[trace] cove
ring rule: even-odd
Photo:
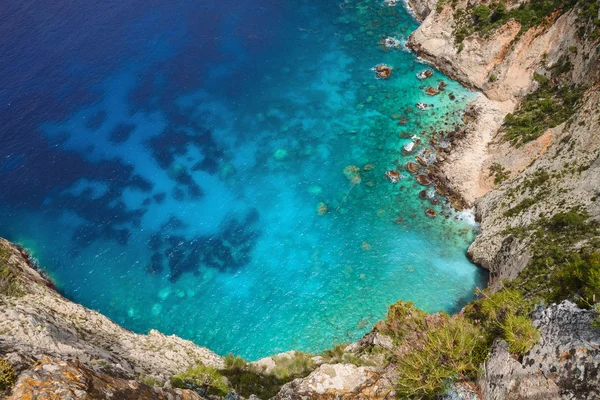
[[[30,248],[65,296],[99,311],[136,333],[156,329],[167,334],[176,334],[224,355],[230,352],[252,359],[291,349],[314,352],[361,337],[396,300],[412,300],[423,310],[455,312],[471,298],[473,288],[485,286],[487,275],[464,257],[478,227],[467,214],[455,213],[433,186],[422,186],[404,166],[428,149],[435,130],[453,130],[472,94],[437,71],[423,82],[415,76],[427,67],[402,46],[416,24],[401,3],[391,7],[380,1],[277,1],[261,0],[202,2],[188,0],[90,4],[31,0],[6,6],[0,48],[8,61],[0,67],[2,79],[0,120],[0,235]],[[394,69],[389,79],[378,79],[372,68],[383,62]],[[421,140],[410,155],[401,151],[414,134]],[[447,85],[439,95],[429,96],[424,90],[443,81]],[[394,184],[384,176],[387,170],[398,170],[400,180]],[[415,107],[419,101],[429,105],[425,111]],[[436,210],[435,219],[424,214],[427,209]],[[389,47],[379,42],[392,37]]]

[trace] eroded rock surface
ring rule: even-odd
[[[592,327],[592,320],[597,317],[594,312],[578,308],[575,304],[566,301],[537,312],[534,316],[534,324],[538,327],[541,337],[537,344],[519,362],[509,353],[507,343],[500,341],[496,342],[489,358],[485,364],[479,382],[484,400],[510,400],[533,399],[545,400],[564,399],[600,399],[600,329]]]
[[[154,388],[135,380],[112,376],[103,372],[94,370],[77,361],[71,362],[54,358],[42,358],[32,368],[21,373],[16,384],[7,400],[102,400],[106,399],[121,400],[202,400],[203,398],[194,392],[187,390]]]
[[[358,367],[352,364],[323,364],[306,378],[297,379],[285,385],[273,400],[314,400],[318,399],[326,400],[330,399],[343,400],[359,399],[390,400],[395,398],[391,382],[386,376],[376,373],[373,368],[363,367]]]
[[[16,296],[0,295],[0,352],[19,371],[26,370],[37,361],[49,357],[77,363],[88,368],[98,369],[108,374],[132,380],[140,377],[154,379],[162,383],[168,381],[171,376],[199,363],[209,366],[222,367],[224,362],[218,355],[189,341],[174,336],[167,336],[153,330],[147,335],[136,334],[119,326],[103,315],[67,300],[54,290],[51,283],[32,267],[25,254],[4,239],[0,239],[1,261],[7,264],[18,277],[17,283],[21,288],[21,293]]]

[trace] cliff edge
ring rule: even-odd
[[[166,382],[172,376],[200,363],[215,367],[223,367],[223,360],[213,352],[175,336],[166,336],[154,330],[147,335],[138,335],[121,327],[103,315],[67,300],[54,290],[52,283],[36,270],[25,252],[0,237],[0,352],[19,375],[13,395],[8,399],[68,398],[108,398],[110,393],[117,398],[126,398],[125,393],[138,393],[134,398],[144,399],[167,398],[195,399],[200,397],[194,392],[177,389],[156,389],[142,383],[139,379]],[[97,396],[81,394],[88,391],[94,392]],[[71,384],[80,387],[74,389]],[[66,395],[72,392],[72,397]]]

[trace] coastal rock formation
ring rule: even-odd
[[[436,7],[438,2],[435,0],[427,0],[421,1],[423,0],[411,1],[409,0],[408,3],[410,7],[414,13],[414,15],[418,20],[423,21]]]
[[[84,400],[101,399],[121,399],[154,400],[159,399],[202,400],[203,398],[193,391],[187,390],[154,388],[133,379],[129,379],[113,376],[97,370],[92,369],[77,361],[72,362],[54,358],[42,358],[32,368],[22,373],[7,400],[78,399]]]
[[[598,159],[600,122],[596,116],[599,110],[600,54],[597,50],[597,41],[580,34],[594,29],[591,21],[581,18],[581,7],[577,5],[562,14],[556,12],[547,17],[547,22],[522,31],[521,25],[513,19],[485,34],[472,33],[458,43],[455,31],[460,24],[455,17],[481,3],[460,1],[430,11],[419,28],[409,37],[408,46],[450,76],[482,93],[472,105],[478,116],[467,124],[465,134],[455,142],[449,154],[442,154],[436,167],[436,179],[455,195],[460,195],[464,207],[476,206],[477,217],[481,224],[481,232],[468,251],[472,260],[490,271],[490,284],[495,290],[500,287],[502,280],[515,278],[529,263],[531,256],[531,243],[508,232],[534,225],[541,217],[548,218],[559,212],[579,207],[596,220],[600,215],[600,205],[595,201],[600,177]],[[539,88],[545,80],[556,81],[560,78],[560,85],[586,88],[578,110],[568,121],[548,130],[533,140],[517,145],[506,140],[501,129],[506,115],[514,111],[523,97]],[[523,186],[540,174],[551,173],[551,178],[542,190],[523,190]],[[416,13],[428,8],[428,1],[413,2]],[[503,175],[495,178],[493,167],[502,169]],[[519,213],[515,206],[530,204]]]
[[[469,254],[475,262],[490,270],[490,285],[497,288],[503,279],[514,279],[527,264],[530,256],[527,243],[522,242],[517,236],[506,232],[512,228],[530,226],[542,217],[548,218],[561,211],[582,207],[594,219],[600,217],[600,204],[595,200],[600,182],[600,163],[598,159],[598,151],[600,147],[600,122],[597,117],[600,100],[600,90],[597,86],[588,91],[584,96],[580,110],[570,122],[562,124],[548,131],[547,136],[549,143],[521,174],[477,201],[477,217],[481,222],[482,232],[470,247]],[[529,190],[521,190],[528,183],[537,176],[548,177],[546,181]],[[514,212],[517,206],[525,202],[532,202],[531,206],[519,213]]]
[[[153,329],[148,335],[136,334],[121,327],[103,315],[67,300],[54,290],[51,283],[34,268],[24,253],[4,239],[0,239],[0,260],[4,272],[14,280],[10,284],[17,288],[14,295],[3,295],[0,291],[0,349],[3,355],[21,374],[18,385],[23,393],[27,392],[27,383],[43,385],[42,381],[53,374],[73,375],[67,372],[72,369],[79,371],[75,375],[84,377],[81,385],[94,386],[100,381],[106,382],[108,375],[121,379],[118,384],[144,377],[163,383],[173,375],[184,371],[188,368],[199,363],[209,366],[223,367],[223,359],[209,350],[175,336],[166,336]],[[35,364],[41,360],[46,360],[39,364]]]
[[[450,188],[462,194],[468,204],[472,205],[475,199],[490,191],[493,187],[487,178],[486,170],[492,163],[492,153],[498,158],[511,153],[506,146],[494,146],[493,141],[499,142],[497,135],[505,115],[514,110],[520,98],[526,94],[535,86],[534,71],[551,70],[568,57],[572,66],[572,83],[583,83],[598,82],[598,55],[593,42],[579,39],[578,32],[582,24],[578,19],[579,10],[575,8],[557,18],[552,24],[531,28],[519,37],[521,26],[516,20],[510,20],[487,37],[482,37],[476,33],[465,38],[460,46],[456,43],[454,11],[477,5],[460,0],[454,8],[447,3],[439,13],[433,8],[421,25],[410,37],[407,45],[425,59],[433,63],[445,73],[469,87],[479,90],[485,95],[476,100],[476,105],[482,109],[481,118],[473,123],[463,144],[454,149],[449,160],[441,164],[440,173]],[[515,172],[520,173],[533,158],[527,151],[522,151],[512,158],[527,160],[515,166]],[[414,10],[428,9],[428,1],[413,1]]]
[[[486,362],[479,383],[484,400],[549,399],[573,398],[578,399],[594,399],[600,397],[600,328],[592,328],[592,321],[595,317],[593,312],[580,309],[574,304],[568,301],[539,311],[534,317],[534,323],[540,331],[541,339],[519,362],[510,354],[506,343],[499,341],[495,343],[492,353]]]
[[[359,399],[390,400],[395,398],[391,383],[386,377],[375,372],[374,368],[364,367],[358,367],[352,364],[323,364],[306,378],[297,379],[285,385],[273,400],[296,400],[305,399],[342,400]]]

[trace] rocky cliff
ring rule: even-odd
[[[34,268],[25,252],[0,238],[0,352],[5,360],[9,361],[19,375],[11,399],[74,398],[108,398],[111,392],[118,398],[201,398],[195,392],[176,389],[154,389],[140,382],[140,379],[167,382],[171,376],[181,372],[198,363],[218,367],[223,366],[223,360],[211,351],[174,336],[166,336],[154,330],[147,335],[138,335],[119,326],[103,315],[67,300],[54,290],[51,283]],[[87,391],[94,393],[81,397],[77,395]]]
[[[600,100],[600,57],[597,20],[585,14],[593,2],[561,3],[541,18],[538,25],[524,26],[514,18],[509,18],[502,24],[491,22],[499,9],[492,10],[485,2],[472,1],[439,2],[409,39],[409,47],[449,75],[482,94],[474,105],[479,117],[469,124],[467,133],[448,154],[442,154],[437,172],[438,180],[463,197],[467,206],[476,205],[477,216],[481,223],[481,233],[470,248],[469,253],[473,260],[491,272],[490,284],[497,289],[504,279],[515,279],[531,260],[531,240],[513,234],[516,229],[531,227],[542,218],[548,219],[561,211],[578,209],[596,221],[600,216],[600,204],[597,200],[599,179],[600,121],[598,117]],[[553,90],[558,91],[565,87],[578,89],[581,97],[572,107],[572,116],[554,121],[533,137],[509,139],[503,124],[508,113],[526,113],[518,106],[526,96],[542,96]],[[560,113],[559,107],[541,101],[559,103],[561,98],[548,96],[535,103],[531,98],[527,106],[540,107],[541,113]],[[528,2],[512,3],[515,17],[519,12]],[[535,177],[542,175],[546,180],[538,185]],[[487,15],[487,22],[477,22],[481,15]],[[545,125],[533,118],[528,123]]]
[[[478,0],[409,0],[416,17],[424,22],[410,37],[408,47],[449,75],[481,94],[470,108],[465,131],[453,141],[450,151],[438,153],[439,162],[431,172],[438,184],[445,186],[463,206],[474,206],[482,231],[468,251],[474,261],[490,271],[491,292],[484,293],[459,316],[428,315],[403,302],[392,306],[387,318],[356,344],[336,347],[317,356],[291,352],[250,363],[234,358],[225,359],[188,341],[154,331],[142,336],[123,329],[102,315],[64,299],[29,260],[25,252],[0,238],[0,395],[12,399],[130,399],[273,398],[278,400],[430,398],[432,393],[444,399],[600,399],[600,332],[597,313],[591,309],[600,293],[599,223],[600,213],[600,55],[597,6],[593,1],[565,2],[510,1],[505,3],[488,3]],[[532,314],[530,304],[538,305]]]

